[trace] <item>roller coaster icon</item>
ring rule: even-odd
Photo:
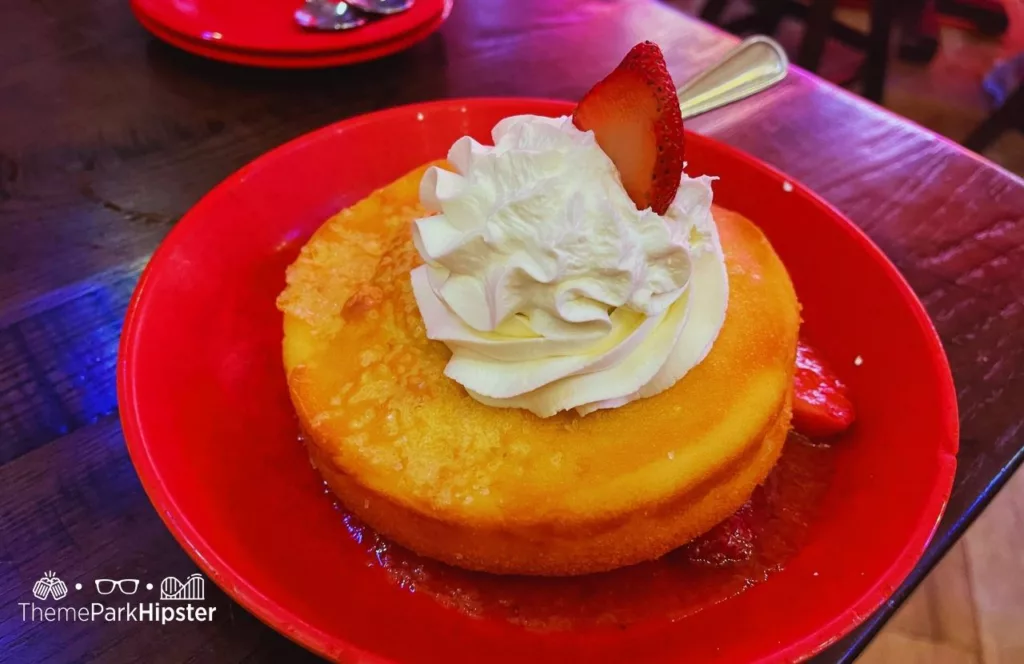
[[[205,599],[205,579],[200,573],[193,573],[184,582],[173,576],[165,577],[160,585],[160,599],[171,601],[201,601]]]

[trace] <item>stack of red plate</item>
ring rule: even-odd
[[[265,0],[256,7],[246,0],[131,0],[132,10],[141,24],[158,38],[193,54],[232,63],[277,68],[308,68],[344,65],[374,59],[400,51],[421,41],[438,29],[450,13],[453,0],[419,0],[406,12],[384,17],[375,17],[362,27],[338,32],[307,31],[294,22],[294,13],[304,0]]]

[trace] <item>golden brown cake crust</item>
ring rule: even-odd
[[[277,302],[285,315],[284,356],[291,396],[310,441],[310,455],[333,490],[349,509],[379,531],[415,551],[460,566],[501,573],[576,574],[604,570],[657,557],[695,537],[736,510],[773,467],[788,431],[790,390],[799,323],[799,306],[787,273],[761,232],[741,215],[714,208],[729,271],[730,299],[726,321],[709,356],[674,386],[660,395],[582,417],[566,412],[544,420],[524,410],[490,408],[475,401],[442,373],[450,353],[441,343],[428,341],[411,290],[409,271],[420,262],[410,240],[409,222],[424,213],[417,203],[420,168],[323,224],[288,271],[288,286]]]

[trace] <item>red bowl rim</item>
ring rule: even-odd
[[[425,40],[439,30],[451,14],[454,0],[445,0],[441,12],[426,23],[405,33],[361,47],[305,53],[296,53],[265,51],[250,51],[201,40],[173,31],[154,20],[137,7],[137,0],[131,0],[130,6],[139,24],[156,38],[175,48],[196,56],[230,64],[275,69],[314,69],[352,65],[382,58],[407,50]]]
[[[130,300],[120,342],[117,371],[117,390],[121,421],[129,455],[145,491],[167,528],[201,570],[231,597],[266,624],[302,646],[322,656],[371,664],[393,664],[389,660],[340,640],[304,621],[259,591],[212,550],[204,538],[181,513],[173,496],[168,492],[145,443],[133,377],[138,333],[145,312],[149,281],[164,269],[174,246],[199,216],[194,213],[206,201],[237,185],[248,170],[270,162],[342,128],[349,129],[418,112],[448,107],[501,105],[537,105],[536,112],[567,113],[574,102],[541,98],[478,97],[449,99],[405,105],[348,118],[307,133],[261,155],[225,179],[199,200],[170,231],[146,265]],[[810,658],[850,632],[881,605],[913,570],[938,526],[952,489],[959,441],[959,422],[955,387],[941,340],[927,312],[901,273],[864,231],[806,186],[743,151],[709,137],[688,131],[688,138],[716,144],[716,148],[776,179],[787,182],[804,191],[822,212],[839,220],[851,239],[875,254],[926,336],[933,365],[943,369],[941,383],[935,387],[942,393],[948,438],[937,452],[948,456],[926,504],[925,515],[935,514],[934,520],[920,519],[899,556],[866,594],[857,603],[808,636],[772,654],[771,660],[788,661]]]

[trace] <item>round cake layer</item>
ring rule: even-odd
[[[420,262],[410,240],[410,221],[425,213],[416,203],[421,168],[324,223],[288,271],[288,285],[278,302],[285,315],[284,355],[290,393],[309,440],[311,457],[344,505],[378,531],[415,551],[455,565],[499,573],[576,574],[598,571],[657,557],[695,537],[735,511],[774,466],[788,429],[790,396],[800,309],[786,270],[760,231],[742,216],[716,207],[714,214],[726,256],[730,282],[729,312],[709,356],[674,386],[657,396],[582,417],[567,412],[543,420],[526,411],[483,406],[442,373],[450,353],[442,344],[428,340],[411,291],[409,271]]]

